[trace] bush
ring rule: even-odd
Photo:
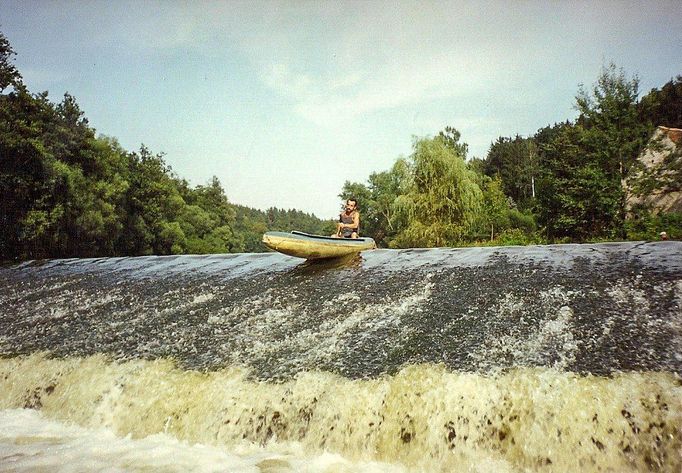
[[[523,231],[528,234],[532,233],[536,231],[537,227],[534,216],[530,213],[523,213],[518,210],[514,209],[510,209],[508,213],[509,213],[509,221],[510,229],[518,229]]]
[[[501,246],[522,245],[545,244],[546,240],[536,233],[526,232],[519,228],[512,228],[502,232],[495,241],[496,244]]]
[[[628,240],[644,240],[651,241],[660,239],[660,232],[664,231],[668,234],[668,238],[677,240],[682,239],[682,213],[667,213],[655,215],[648,211],[642,211],[633,218],[626,221],[625,227]]]

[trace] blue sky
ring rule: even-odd
[[[414,136],[434,135],[446,126],[455,126],[470,146],[470,156],[485,157],[490,143],[500,136],[530,135],[545,125],[575,117],[574,100],[579,84],[593,85],[602,66],[611,62],[639,78],[643,94],[682,73],[682,33],[678,1],[491,1],[487,2],[271,1],[29,1],[1,0],[0,27],[18,54],[16,64],[32,92],[48,90],[55,102],[66,92],[74,95],[93,127],[101,134],[116,137],[126,150],[137,150],[142,142],[154,152],[163,152],[175,172],[196,186],[217,175],[232,202],[259,208],[297,208],[327,219],[335,216],[340,204],[338,195],[345,180],[364,182],[372,172],[387,170],[398,157],[410,155]]]

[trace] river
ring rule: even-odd
[[[459,249],[374,250],[343,264],[310,264],[275,253],[256,254],[48,260],[5,265],[0,270],[0,471],[101,471],[376,472],[681,471],[682,460],[682,243],[672,241]]]

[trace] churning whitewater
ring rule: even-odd
[[[439,471],[680,471],[682,461],[682,242],[639,243],[490,248],[409,250],[375,250],[347,264],[309,264],[277,254],[80,259],[31,262],[0,267],[0,471],[99,471],[106,466],[116,471],[228,471],[244,472]]]

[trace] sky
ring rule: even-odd
[[[371,173],[389,170],[397,158],[411,155],[414,138],[435,135],[447,126],[458,128],[469,147],[469,157],[485,157],[491,143],[501,136],[531,135],[544,126],[576,117],[575,98],[581,83],[590,90],[603,67],[613,62],[630,78],[638,76],[642,94],[682,73],[682,45],[681,10],[678,1],[399,1],[120,1],[0,0],[0,28],[17,54],[14,62],[31,92],[47,91],[55,103],[67,92],[74,96],[97,133],[116,138],[127,151],[136,151],[142,143],[155,153],[160,153],[177,174],[194,185],[203,185],[217,175],[231,202],[262,209],[273,207],[302,210],[326,219],[337,215],[341,204],[338,196],[345,181],[365,182]]]

